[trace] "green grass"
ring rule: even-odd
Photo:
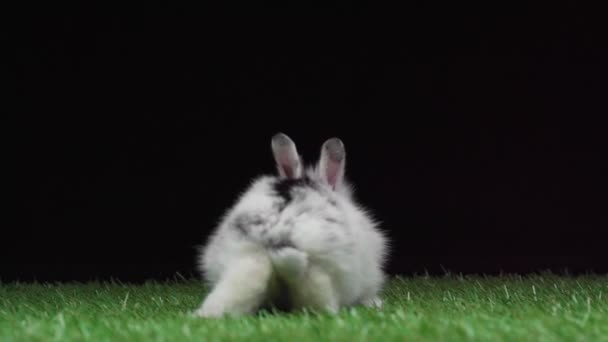
[[[428,277],[398,278],[391,281],[384,293],[385,307],[380,310],[356,308],[342,310],[338,315],[303,313],[278,314],[266,313],[256,316],[210,320],[193,318],[188,314],[200,304],[205,291],[201,284],[195,281],[180,281],[139,285],[123,285],[116,283],[63,284],[0,284],[0,341],[184,341],[188,340],[207,341],[243,340],[250,341],[286,340],[291,341],[447,341],[470,340],[499,341],[608,341],[608,276],[560,277],[549,273],[522,278],[513,276],[489,277]]]

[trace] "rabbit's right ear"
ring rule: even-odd
[[[335,137],[325,141],[321,149],[321,155],[317,169],[321,178],[334,190],[342,186],[345,171],[346,153],[344,143],[339,138]]]
[[[276,133],[271,140],[271,145],[272,151],[279,175],[283,178],[295,179],[301,177],[303,166],[295,144],[290,137],[283,133]]]

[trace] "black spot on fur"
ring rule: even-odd
[[[279,201],[273,204],[273,209],[274,209],[279,212],[282,212],[286,206],[286,204],[285,200],[281,199],[281,201]]]
[[[269,242],[267,247],[275,250],[284,248],[289,247],[296,247],[289,241],[284,239],[280,241],[271,241]]]
[[[336,219],[332,217],[325,217],[325,220],[330,223],[341,223],[341,221],[339,221]]]
[[[241,214],[234,219],[233,226],[238,230],[244,234],[248,234],[251,226],[263,224],[263,220],[259,217],[253,215]]]
[[[297,188],[306,188],[315,189],[316,187],[314,182],[310,178],[306,177],[304,177],[297,179],[282,179],[277,181],[274,185],[274,190],[283,200],[287,204],[293,200],[293,190]]]
[[[238,216],[234,221],[233,226],[239,231],[244,234],[248,234],[248,227],[245,220],[241,219],[240,215],[239,217]]]

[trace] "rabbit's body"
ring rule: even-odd
[[[378,295],[384,282],[383,263],[385,259],[387,241],[375,222],[355,201],[343,176],[345,156],[342,143],[336,139],[328,141],[323,147],[321,159],[317,167],[303,170],[293,142],[286,135],[278,134],[273,139],[273,149],[279,170],[279,176],[259,176],[240,197],[236,204],[227,212],[200,255],[200,268],[212,289],[197,313],[203,317],[250,313],[262,307],[273,305],[294,309],[303,308],[336,311],[341,307],[359,304],[380,306],[381,302]]]

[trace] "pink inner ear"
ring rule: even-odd
[[[337,182],[340,169],[340,164],[330,160],[327,165],[326,171],[326,175],[328,183],[329,183],[332,188],[335,188]]]
[[[298,160],[293,160],[293,157],[289,155],[288,151],[282,151],[278,156],[278,164],[281,169],[286,177],[291,179],[296,177],[296,169],[298,166]]]
[[[295,172],[294,168],[291,165],[283,163],[282,162],[281,167],[284,173],[287,178],[294,178],[295,176]]]

